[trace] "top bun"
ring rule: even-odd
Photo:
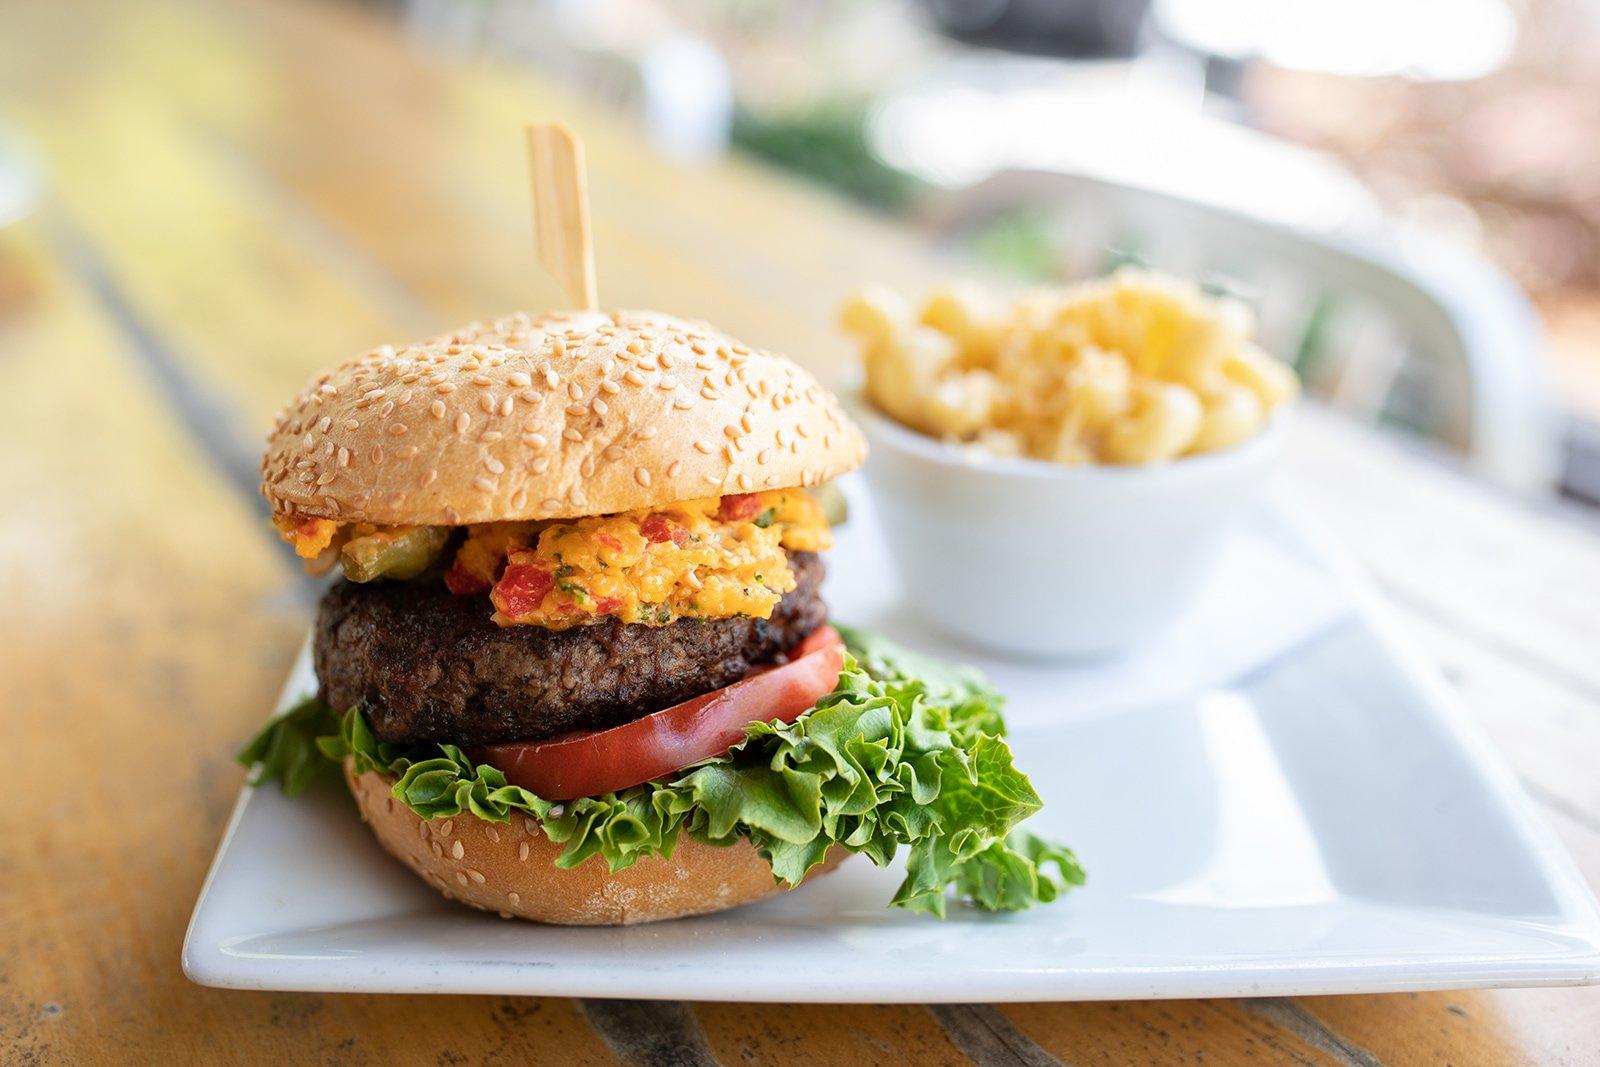
[[[648,311],[514,314],[400,349],[384,345],[317,377],[279,416],[262,463],[263,493],[276,513],[392,525],[443,525],[585,516],[661,506],[678,500],[816,484],[858,466],[866,451],[861,435],[812,376],[785,357],[750,349],[707,326]]]

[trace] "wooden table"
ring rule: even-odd
[[[934,269],[928,253],[883,224],[746,164],[674,169],[648,157],[635,133],[521,74],[420,55],[373,9],[333,3],[100,3],[0,6],[0,113],[34,140],[52,175],[48,202],[32,220],[0,233],[0,494],[0,678],[8,743],[0,909],[0,1062],[204,1061],[675,1062],[1109,1062],[1482,1063],[1583,1061],[1600,1045],[1600,990],[1571,989],[1231,1001],[934,1008],[627,1004],[490,997],[427,998],[223,992],[189,985],[177,966],[184,925],[243,774],[231,755],[262,721],[306,626],[312,601],[255,497],[255,462],[270,415],[316,369],[379,340],[403,340],[503,309],[551,305],[557,293],[534,267],[518,122],[531,115],[565,114],[588,139],[603,298],[702,317],[827,370],[846,354],[830,323],[835,300],[858,279],[918,284]],[[1600,540],[1590,517],[1499,497],[1432,460],[1325,417],[1308,417],[1295,443],[1293,472],[1308,506],[1371,570],[1570,847],[1593,885],[1600,878]]]

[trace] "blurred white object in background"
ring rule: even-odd
[[[1503,0],[1193,0],[1156,0],[1149,13],[1155,29],[1167,38],[1207,55],[1238,61],[1260,59],[1279,67],[1357,77],[1400,76],[1415,80],[1466,80],[1492,73],[1510,58],[1517,28],[1515,18]]]
[[[1298,225],[1332,228],[1379,216],[1377,202],[1363,184],[1325,156],[1203,111],[1203,87],[1190,65],[1157,59],[1135,63],[1094,63],[976,54],[932,64],[915,80],[881,96],[869,120],[869,144],[884,161],[937,186],[958,188],[1007,170],[1059,171],[1133,184]]]
[[[1099,657],[1121,653],[1152,638],[1185,609],[1208,576],[1227,531],[1256,494],[1281,446],[1283,414],[1250,440],[1222,451],[1143,466],[1064,465],[1035,460],[992,457],[903,428],[857,397],[852,408],[872,447],[864,473],[906,597],[927,624],[984,648],[1027,657]]]
[[[512,58],[568,84],[590,98],[634,115],[656,149],[667,157],[688,161],[716,158],[726,151],[734,106],[732,82],[723,55],[708,42],[683,29],[666,6],[647,0],[407,0],[407,21],[413,36],[421,42]]]
[[[638,55],[643,117],[652,139],[665,155],[681,160],[699,160],[715,158],[726,152],[734,111],[733,87],[720,53],[706,41],[685,33],[667,33]]]

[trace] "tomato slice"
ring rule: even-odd
[[[744,738],[744,729],[750,722],[778,720],[791,723],[836,686],[843,666],[844,646],[837,632],[825,625],[812,633],[783,665],[763,667],[730,685],[619,726],[605,730],[572,732],[539,742],[514,742],[468,748],[469,759],[499,768],[509,781],[549,800],[568,800],[620,790],[660,777],[723,752]]]

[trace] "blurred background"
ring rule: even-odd
[[[1268,347],[1292,360],[1316,394],[1359,417],[1443,442],[1465,453],[1484,475],[1518,488],[1600,499],[1600,4],[1589,0],[819,0],[410,0],[388,4],[420,47],[492,55],[531,66],[630,116],[663,153],[689,162],[735,152],[781,167],[920,231],[971,262],[973,273],[1019,284],[1079,278],[1131,261],[1187,273],[1254,302]]]
[[[1075,279],[1134,262],[1180,272],[1254,304],[1266,346],[1295,363],[1314,395],[1355,418],[1443,447],[1481,476],[1518,492],[1600,503],[1600,3],[1595,0],[570,0],[319,0],[317,18],[382,20],[400,29],[418,61],[521,69],[628,124],[683,174],[735,158],[782,170],[917,237],[975,277],[1008,287]],[[231,122],[249,124],[248,88],[224,58],[165,41],[164,4],[138,5],[136,37],[165,78],[201,118],[231,105]],[[0,222],[27,214],[48,182],[41,159],[82,146],[30,146],[23,122],[0,127]],[[89,72],[95,60],[93,22],[38,7],[20,40],[83,32]],[[96,116],[122,131],[134,156],[134,99],[123,116]],[[274,165],[297,167],[293,145],[266,145]],[[16,73],[34,52],[20,45],[8,59]]]

